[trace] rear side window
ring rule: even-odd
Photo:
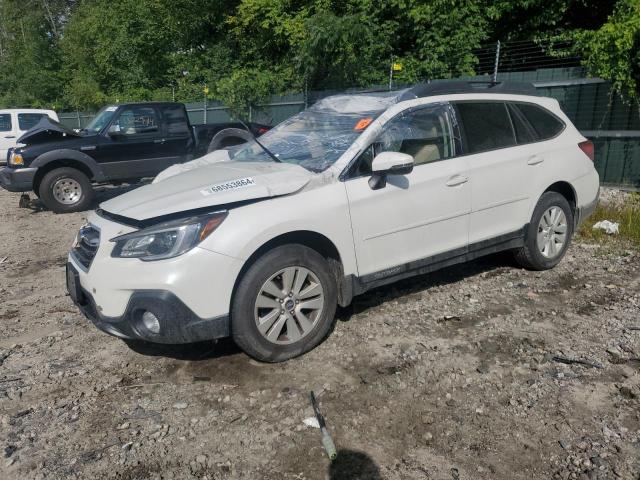
[[[517,108],[512,104],[507,104],[512,123],[515,131],[517,143],[520,144],[525,144],[535,142],[537,139],[537,135]]]
[[[178,105],[168,105],[162,107],[162,114],[165,121],[167,134],[172,135],[182,135],[189,134],[189,126],[183,106]]]
[[[20,131],[25,131],[30,129],[38,123],[42,118],[47,116],[46,114],[38,113],[18,113],[18,123]]]
[[[463,102],[456,105],[461,118],[467,142],[467,152],[472,154],[495,149],[504,148],[516,145],[515,136],[505,103],[500,102]]]
[[[533,104],[519,103],[516,106],[533,128],[538,136],[538,140],[546,140],[554,137],[562,131],[565,126],[563,122],[545,109],[539,106]]]
[[[8,132],[12,130],[12,127],[11,114],[0,114],[0,132]]]

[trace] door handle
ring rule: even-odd
[[[537,165],[544,162],[544,158],[538,155],[533,155],[527,162],[527,164],[533,166],[533,165]]]
[[[447,186],[452,187],[464,184],[464,183],[468,182],[468,177],[467,177],[460,175],[453,175],[446,183]]]
[[[13,135],[7,135],[9,136],[5,136],[4,138],[8,139],[12,139],[17,137]]]
[[[165,139],[155,139],[154,142],[156,144],[163,144],[165,143]]]

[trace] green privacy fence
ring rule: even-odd
[[[583,69],[579,67],[538,69],[533,71],[497,73],[498,81],[520,81],[533,83],[541,95],[557,99],[565,112],[583,134],[594,142],[596,147],[596,166],[603,184],[636,189],[640,189],[640,112],[637,104],[622,98],[612,92],[610,83],[602,80],[586,78]],[[274,96],[267,102],[252,109],[249,116],[252,121],[274,125],[297,113],[322,98],[340,92],[336,91],[322,91]],[[209,101],[205,106],[204,102],[186,103],[191,124],[228,122],[232,120],[227,108],[219,102]],[[95,114],[89,113],[71,112],[59,114],[60,120],[71,128],[85,127]],[[464,77],[459,80],[489,81],[489,76],[476,77]]]

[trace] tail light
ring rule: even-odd
[[[264,127],[260,127],[259,129],[258,127],[258,134],[261,135],[267,132],[269,129]]]
[[[594,143],[591,141],[587,140],[578,144],[579,148],[589,157],[591,161],[595,161],[595,150]]]

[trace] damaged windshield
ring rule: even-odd
[[[365,129],[374,120],[395,102],[401,92],[364,94],[332,96],[320,101],[313,106],[283,122],[260,137],[259,141],[282,162],[297,164],[313,172],[321,172],[331,166],[350,146]],[[274,161],[257,143],[252,142],[237,149],[233,154],[233,161]]]

